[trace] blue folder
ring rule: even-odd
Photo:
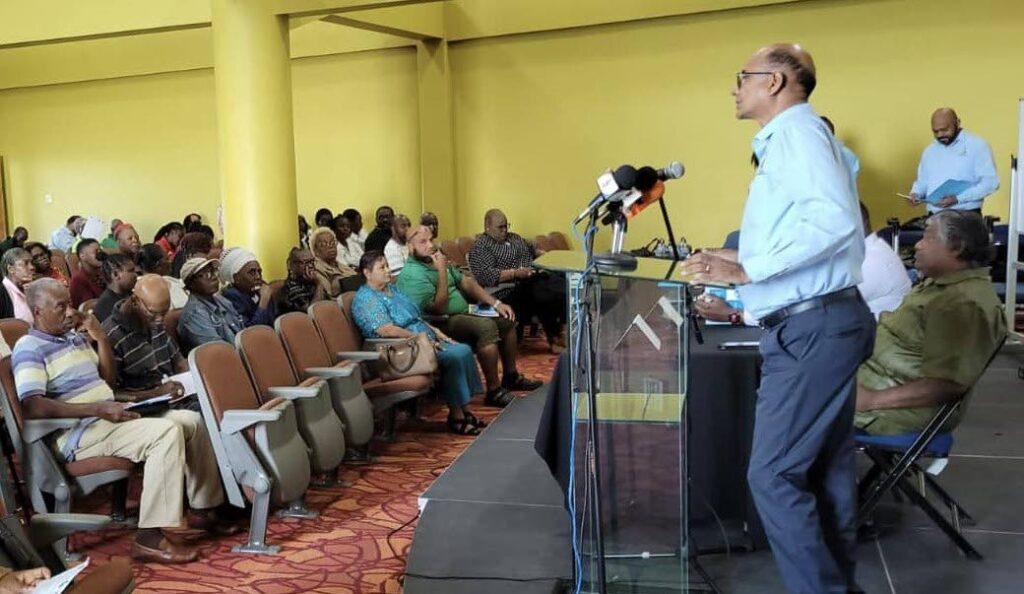
[[[936,204],[946,196],[952,195],[957,196],[973,185],[973,182],[961,180],[949,179],[934,190],[926,197],[925,201],[931,204]]]

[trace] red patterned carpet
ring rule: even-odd
[[[271,518],[266,541],[283,547],[278,556],[252,556],[232,554],[231,547],[244,541],[243,536],[199,541],[203,553],[197,563],[173,566],[154,564],[135,564],[136,593],[190,592],[195,593],[236,592],[275,594],[310,592],[329,594],[397,593],[402,591],[401,578],[416,523],[417,498],[474,439],[445,432],[443,406],[434,403],[423,410],[424,423],[408,422],[400,426],[399,438],[393,443],[373,442],[374,465],[348,467],[342,476],[353,484],[350,488],[310,489],[306,499],[308,507],[321,515],[315,520]],[[102,564],[115,555],[127,555],[135,531],[117,529],[71,538],[74,550],[92,558],[92,562]],[[557,358],[548,351],[546,340],[527,338],[521,348],[520,371],[529,376],[547,381]],[[474,413],[489,420],[497,415],[498,410],[474,403]],[[98,507],[108,494],[103,492],[95,502]]]

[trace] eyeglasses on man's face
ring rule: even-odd
[[[761,75],[771,75],[775,74],[775,71],[741,71],[736,73],[736,87],[737,89],[741,88],[744,81],[748,76]]]

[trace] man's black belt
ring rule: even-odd
[[[808,299],[772,312],[761,319],[760,325],[766,329],[770,329],[791,316],[816,309],[823,308],[828,305],[847,300],[860,299],[858,288],[854,286],[821,296]]]

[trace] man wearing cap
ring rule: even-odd
[[[123,223],[113,232],[117,242],[117,248],[120,253],[137,263],[141,244],[139,236],[133,225],[127,223]]]
[[[246,328],[255,325],[272,325],[276,316],[276,308],[272,299],[273,293],[262,276],[262,268],[253,253],[241,247],[232,247],[224,251],[220,259],[219,275],[221,283],[226,286],[221,293],[234,307],[243,320]]]
[[[218,293],[218,261],[206,258],[191,258],[184,263],[181,270],[181,278],[190,295],[178,324],[178,330],[182,349],[186,352],[202,344],[219,340],[234,344],[235,335],[245,327],[243,320],[229,301]]]
[[[111,385],[115,385],[117,362],[110,340],[93,314],[84,318],[71,305],[69,291],[54,279],[41,279],[28,286],[28,299],[35,316],[32,329],[15,344],[12,360],[16,389],[25,419],[74,418],[81,419],[77,426],[58,434],[54,445],[67,462],[111,455],[144,464],[137,536],[132,546],[132,556],[138,560],[163,563],[185,563],[198,559],[198,548],[172,542],[163,534],[163,529],[180,527],[183,517],[182,496],[186,494],[191,508],[199,513],[188,516],[188,525],[220,534],[237,533],[237,528],[223,523],[212,510],[223,503],[224,497],[212,447],[200,415],[190,411],[172,410],[159,417],[142,417],[114,400]]]

